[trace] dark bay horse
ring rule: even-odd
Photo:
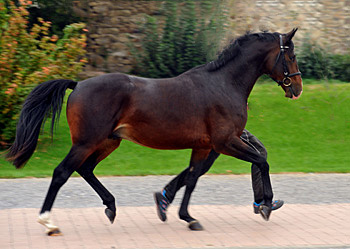
[[[39,222],[45,226],[49,235],[60,234],[59,228],[50,221],[50,212],[58,191],[74,171],[78,172],[99,195],[107,207],[105,212],[110,221],[114,221],[116,214],[115,199],[93,174],[96,165],[118,147],[123,138],[141,145],[157,149],[192,149],[190,164],[191,172],[201,171],[211,151],[235,157],[239,159],[259,164],[267,159],[241,141],[240,137],[247,121],[247,99],[257,79],[263,74],[267,74],[281,86],[288,98],[298,98],[302,92],[302,81],[295,57],[292,39],[297,29],[293,30],[287,34],[271,33],[257,33],[245,35],[237,39],[221,53],[217,60],[194,68],[174,78],[160,79],[149,79],[118,73],[108,74],[77,82],[70,80],[53,80],[42,83],[31,92],[24,103],[17,126],[16,138],[7,155],[7,159],[18,168],[23,167],[35,150],[41,127],[48,116],[52,115],[51,129],[58,119],[66,89],[73,89],[67,103],[67,116],[72,142],[72,147],[67,155],[54,171],[51,183],[39,216]],[[189,222],[194,220],[187,212],[189,197],[195,185],[189,178],[186,184],[186,192],[181,208],[183,212],[183,219]],[[267,191],[270,187],[268,170],[261,168],[264,187]]]

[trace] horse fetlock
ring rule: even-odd
[[[113,197],[113,200],[106,202],[104,201],[103,203],[107,208],[108,209],[112,211],[112,212],[116,212],[116,207],[115,200]]]
[[[106,198],[103,200],[103,204],[109,207],[113,207],[114,206],[115,208],[115,198],[111,195],[110,197]]]
[[[46,234],[48,234],[50,236],[54,236],[61,235],[61,233],[58,227],[52,223],[50,216],[50,212],[48,211],[45,212],[40,214],[38,218],[38,222],[44,226],[46,227]]]
[[[186,211],[186,213],[182,213],[180,210],[179,215],[179,217],[180,219],[185,221],[189,223],[195,221],[195,219],[190,216]]]

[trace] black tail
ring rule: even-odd
[[[23,167],[35,150],[40,131],[47,117],[52,113],[51,135],[53,135],[54,124],[59,118],[63,102],[63,99],[67,88],[74,89],[77,84],[77,82],[70,80],[65,80],[61,79],[59,80],[53,80],[45,82],[37,86],[33,90],[28,96],[23,105],[17,125],[16,137],[14,142],[6,156],[7,160],[13,163],[18,168]]]

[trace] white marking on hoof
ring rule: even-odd
[[[45,212],[39,215],[38,220],[38,222],[46,227],[46,232],[47,234],[51,234],[51,233],[59,230],[57,226],[53,224],[50,218],[50,212],[48,211]]]

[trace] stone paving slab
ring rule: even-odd
[[[269,222],[264,221],[259,215],[253,214],[251,206],[227,205],[192,205],[190,209],[191,214],[199,220],[206,229],[202,231],[189,231],[185,223],[177,218],[178,205],[170,207],[167,222],[163,223],[157,217],[155,207],[148,206],[142,207],[119,207],[116,221],[112,226],[104,214],[104,208],[54,208],[52,214],[53,221],[63,231],[63,236],[49,237],[44,234],[44,227],[37,223],[38,209],[29,208],[21,209],[6,209],[0,210],[0,248],[5,249],[50,249],[82,248],[90,249],[143,248],[295,248],[350,248],[350,204],[346,203],[314,205],[306,204],[288,204],[281,209],[273,213]]]

